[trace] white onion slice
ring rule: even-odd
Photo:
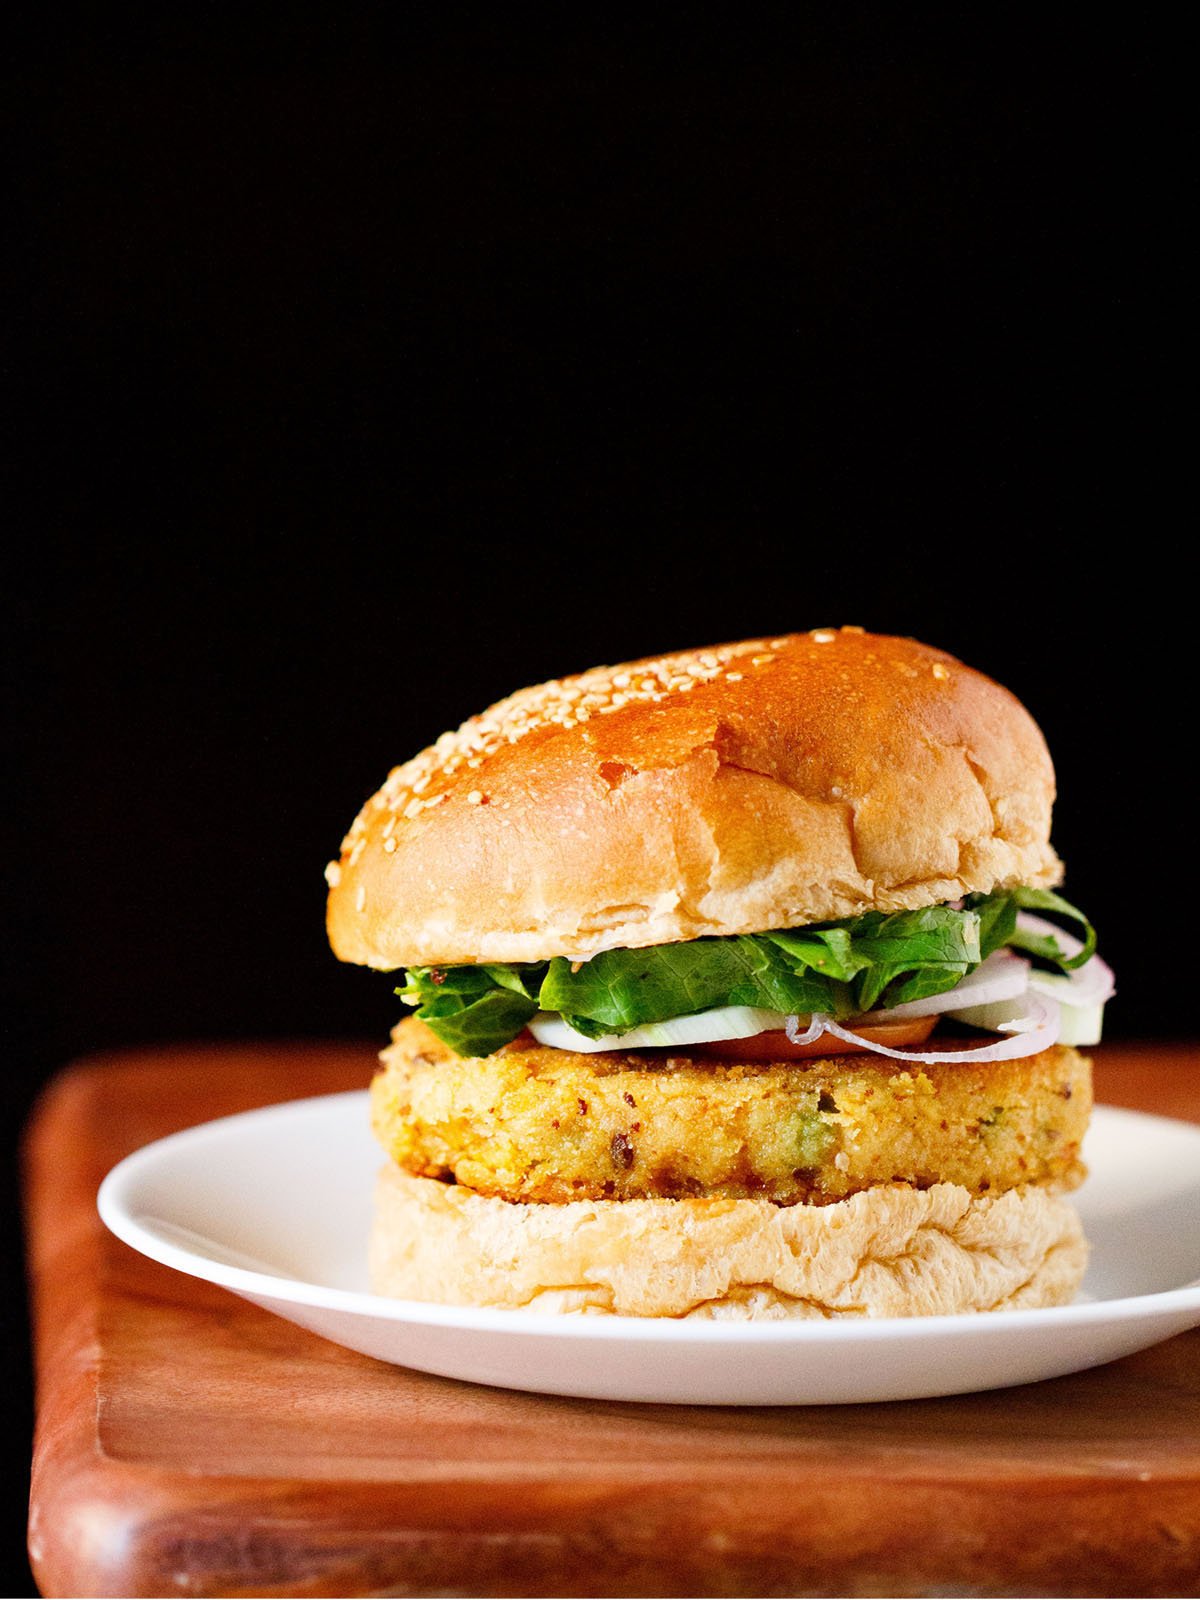
[[[923,1063],[982,1063],[1028,1057],[1050,1047],[1058,1038],[1060,1022],[1058,1004],[1054,1001],[1031,992],[1027,997],[1028,1028],[963,1050],[903,1050],[862,1039],[830,1018],[823,1018],[825,1031],[849,1043],[860,1044],[872,1053],[895,1059]]]
[[[1099,970],[1093,971],[1093,966],[1100,958],[1094,958],[1077,972],[1060,974],[1033,969],[1028,982],[1031,988],[1063,1004],[1082,1008],[1101,1007],[1115,994],[1115,984],[1111,970],[1102,962]]]
[[[950,1018],[991,1032],[1008,1033],[1027,1031],[1037,1023],[1029,1011],[1029,991],[1019,997],[978,1005],[961,1007],[949,1013]]]
[[[1066,1000],[1056,1000],[1051,996],[1058,1007],[1058,1045],[1099,1045],[1104,1024],[1104,1005],[1072,1005]],[[998,1000],[992,1005],[965,1006],[962,1011],[949,1011],[956,1022],[970,1022],[971,1027],[984,1027],[994,1034],[1009,1034],[1029,1025],[1029,1019],[1017,1014],[1026,1008],[1025,1000]]]
[[[749,1037],[762,1032],[782,1029],[791,1019],[773,1010],[743,1006],[719,1007],[657,1023],[643,1024],[619,1034],[611,1034],[592,1039],[576,1031],[554,1012],[538,1012],[528,1025],[530,1031],[540,1044],[581,1053],[596,1053],[647,1048],[659,1048]]]
[[[958,1010],[965,1006],[985,1005],[1022,996],[1026,993],[1030,979],[1030,963],[1010,950],[1003,948],[993,952],[982,964],[951,988],[925,998],[870,1012],[855,1019],[858,1024],[872,1024],[890,1019],[917,1018]]]
[[[1094,1045],[1101,1041],[1104,1005],[1078,1006],[1051,993],[1049,997],[1058,1004],[1060,1017],[1058,1043],[1073,1045]],[[963,1008],[949,1014],[952,1018],[989,1031],[1004,1033],[1018,1031],[1029,1026],[1026,997],[1018,1000],[997,1002],[987,1005]]]
[[[1085,1008],[1102,1005],[1114,996],[1115,990],[1115,977],[1110,966],[1098,955],[1093,955],[1082,967],[1065,973],[1048,973],[1034,969],[1030,975],[1030,985],[1050,997],[1074,1006]],[[1017,918],[1018,926],[1036,934],[1053,936],[1069,958],[1083,949],[1083,942],[1048,920],[1026,912],[1019,912]]]

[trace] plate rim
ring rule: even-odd
[[[590,1316],[390,1298],[363,1291],[326,1286],[212,1259],[165,1239],[128,1204],[129,1193],[146,1170],[169,1158],[172,1149],[213,1136],[229,1126],[286,1115],[306,1115],[337,1102],[368,1099],[366,1088],[282,1101],[213,1119],[170,1133],[127,1154],[102,1179],[95,1200],[100,1219],[115,1237],[157,1263],[251,1299],[388,1321],[511,1335],[608,1341],[613,1339],[706,1344],[856,1342],[903,1338],[921,1341],[951,1332],[971,1338],[998,1336],[1017,1330],[1118,1322],[1136,1318],[1163,1319],[1200,1308],[1200,1281],[1144,1294],[1073,1303],[1063,1306],[1013,1309],[995,1317],[966,1312],[914,1317],[834,1318],[812,1321],[726,1322],[619,1315]],[[1200,1145],[1200,1124],[1155,1113],[1097,1103],[1092,1118],[1190,1132]]]

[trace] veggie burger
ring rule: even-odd
[[[394,770],[357,817],[328,873],[328,933],[337,956],[391,973],[411,1011],[397,1026],[371,1090],[372,1125],[389,1158],[380,1177],[370,1255],[376,1292],[424,1301],[667,1317],[778,1318],[949,1313],[1065,1303],[1077,1292],[1088,1251],[1069,1193],[1085,1174],[1079,1154],[1091,1107],[1090,1064],[1076,1047],[1096,1042],[1113,983],[1086,918],[1054,891],[1063,869],[1049,841],[1054,773],[1040,729],[1012,694],[942,651],[850,627],[759,639],[589,671],[514,693]]]

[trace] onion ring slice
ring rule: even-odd
[[[800,1024],[801,1019],[799,1015],[788,1015],[783,1028],[789,1040],[793,1045],[804,1045],[815,1041],[826,1029],[827,1018],[822,1013],[813,1013],[806,1028],[801,1031]]]
[[[1061,974],[1033,970],[1030,981],[1034,985],[1049,978],[1052,985],[1069,1004],[1083,1007],[1105,1004],[1115,993],[1115,976],[1111,967],[1096,953],[1080,968]],[[1035,933],[1052,935],[1070,957],[1083,948],[1082,941],[1050,921],[1026,912],[1019,912],[1017,924]]]
[[[925,998],[869,1012],[855,1018],[858,1023],[922,1017],[1024,996],[1029,986],[1030,962],[1007,949],[993,951],[982,964],[952,987]]]
[[[967,1049],[945,1050],[930,1049],[912,1050],[894,1048],[862,1039],[827,1015],[814,1014],[807,1035],[793,1042],[808,1042],[823,1031],[845,1042],[862,1047],[871,1053],[895,1059],[920,1063],[981,1063],[1026,1058],[1048,1048],[1057,1041],[1060,1029],[1060,1010],[1055,1000],[1031,992],[1027,997],[1027,1014],[1032,1024],[1028,1029],[998,1038],[993,1037]],[[812,1032],[819,1020],[822,1029]]]

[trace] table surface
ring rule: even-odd
[[[700,1408],[575,1401],[490,1389],[388,1366],[326,1342],[214,1286],[159,1266],[122,1245],[100,1225],[93,1202],[102,1175],[129,1151],[182,1127],[255,1106],[366,1085],[374,1063],[368,1045],[275,1044],[173,1047],[111,1055],[70,1067],[47,1090],[27,1131],[25,1186],[39,1379],[29,1549],[39,1584],[46,1595],[351,1595],[1200,1594],[1200,1329],[1101,1368],[1020,1388],[917,1402],[830,1407]],[[1098,1100],[1200,1121],[1200,1046],[1107,1044],[1094,1052]]]

